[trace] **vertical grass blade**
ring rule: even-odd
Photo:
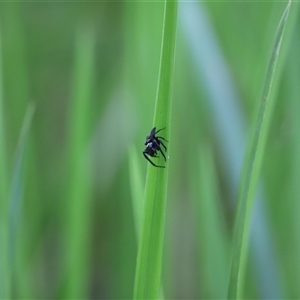
[[[198,180],[191,180],[196,183],[195,190],[195,208],[197,223],[197,232],[200,234],[198,239],[199,243],[200,272],[202,279],[202,297],[208,299],[225,299],[227,290],[229,264],[228,255],[228,242],[225,229],[225,221],[220,213],[220,207],[217,180],[214,163],[210,146],[202,144],[200,148],[200,167],[198,172],[200,172],[200,188]]]
[[[142,198],[143,200],[143,190],[142,173],[139,164],[138,156],[137,151],[135,147],[130,147],[129,152],[128,150],[129,156],[129,172],[131,191],[131,195],[133,210],[133,214],[136,231],[136,235],[138,242],[140,238],[140,232],[142,215],[143,203]]]
[[[3,104],[4,100],[2,70],[2,59],[1,36],[1,27],[0,29],[0,167],[0,230],[0,298],[9,298],[9,281],[7,261],[5,258],[7,257],[7,253],[5,251],[6,247],[3,245],[7,245],[7,217],[8,181],[8,175],[6,145],[4,113],[4,109]]]
[[[268,66],[261,100],[259,104],[258,113],[254,126],[252,136],[247,153],[241,184],[238,206],[238,211],[235,226],[235,236],[232,261],[228,294],[228,299],[237,299],[242,297],[248,241],[250,220],[251,212],[257,184],[260,172],[270,122],[272,115],[275,99],[275,89],[274,78],[280,76],[275,72],[279,56],[286,23],[288,18],[291,2],[289,2],[285,10],[279,23],[275,37],[275,41]]]
[[[160,288],[163,242],[165,217],[166,197],[166,190],[169,162],[168,160],[166,169],[155,168],[148,164],[148,168],[146,182],[143,216],[140,242],[138,252],[135,280],[134,295],[134,299],[158,299]],[[165,7],[163,25],[162,46],[156,103],[155,107],[154,124],[157,128],[161,128],[166,127],[165,136],[169,141],[171,105],[171,95],[173,76],[175,49],[177,14],[177,1],[165,1]],[[163,160],[161,156],[158,161],[158,164],[163,164]]]
[[[290,216],[293,222],[293,226],[290,231],[292,236],[291,239],[293,243],[290,250],[291,268],[288,270],[291,275],[288,279],[288,286],[291,286],[289,296],[291,298],[299,298],[300,292],[300,288],[299,284],[300,280],[300,261],[299,257],[300,249],[300,235],[299,237],[300,220],[299,216],[300,212],[300,200],[299,202],[300,188],[299,182],[300,174],[300,141],[299,137],[300,127],[300,103],[299,99],[300,91],[299,81],[300,75],[300,60],[299,55],[300,40],[293,40],[293,50],[291,54],[289,69],[290,74],[289,77],[289,98],[292,99],[291,107],[293,112],[293,122],[294,124],[292,133],[293,135],[293,150],[292,154],[293,158],[293,164],[291,182],[291,194],[290,198],[292,199],[293,210]]]
[[[90,205],[90,170],[89,159],[87,155],[89,120],[89,106],[91,95],[91,89],[94,60],[94,56],[95,34],[93,29],[87,26],[83,27],[78,32],[76,44],[76,50],[72,100],[71,108],[69,118],[68,165],[69,177],[67,187],[67,194],[66,223],[66,271],[67,281],[65,290],[62,296],[64,298],[87,298],[87,285],[89,265],[88,256],[89,242],[88,238],[90,235],[88,231],[90,217],[89,213]]]
[[[222,46],[213,27],[212,20],[207,11],[206,6],[195,3],[183,3],[179,10],[179,20],[182,20],[187,45],[196,68],[196,75],[205,92],[208,96],[206,100],[212,111],[212,121],[216,127],[217,139],[222,151],[222,161],[226,175],[230,200],[232,205],[235,205],[238,199],[234,199],[241,179],[241,172],[244,159],[246,139],[246,130],[245,117],[240,105],[239,93],[237,87],[234,82],[223,52]],[[268,238],[271,234],[271,226],[267,219],[266,211],[265,194],[264,190],[260,187],[254,201],[258,201],[257,209],[253,211],[253,218],[256,222],[252,222],[253,230],[254,234],[250,236],[249,244],[255,253],[254,268],[257,272],[257,279],[260,283],[261,296],[265,298],[274,298],[275,295],[280,298],[281,284],[277,273],[272,270],[278,270],[278,264],[272,243],[272,239]],[[264,247],[261,247],[260,239],[264,240]],[[253,51],[254,49],[250,47],[248,51]],[[264,266],[259,262],[264,261]],[[264,34],[262,30],[260,34]],[[215,76],[216,72],[219,76]]]
[[[300,188],[299,182],[300,174],[300,141],[299,137],[300,127],[300,103],[299,99],[300,89],[299,83],[300,73],[300,59],[299,55],[300,43],[300,38],[295,38],[299,33],[294,31],[291,48],[289,52],[287,68],[285,70],[288,76],[285,98],[287,100],[289,116],[292,125],[290,131],[292,135],[290,152],[286,151],[286,156],[289,156],[292,162],[290,175],[287,179],[289,187],[286,199],[289,202],[283,201],[279,209],[287,206],[286,217],[284,223],[279,220],[279,224],[277,228],[285,226],[282,231],[284,239],[281,244],[282,248],[287,250],[281,252],[281,257],[284,275],[286,291],[285,297],[291,299],[298,299],[300,295],[300,259],[299,255],[300,251],[300,237],[299,233],[300,223],[300,200],[299,202]],[[296,17],[298,26],[294,28],[299,28],[299,13],[300,3],[293,3],[289,19]]]
[[[8,256],[9,272],[6,276],[11,283],[11,291],[9,292],[14,292],[14,295],[18,295],[19,291],[19,283],[16,279],[19,271],[19,267],[17,263],[18,244],[17,237],[23,200],[23,185],[24,181],[23,179],[24,159],[26,146],[28,139],[28,135],[32,120],[35,108],[34,105],[30,104],[27,109],[24,120],[19,138],[15,156],[14,161],[11,186],[9,200],[8,241]]]

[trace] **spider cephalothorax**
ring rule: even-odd
[[[166,157],[161,147],[162,145],[166,153],[167,149],[162,140],[167,141],[166,139],[160,136],[156,136],[157,133],[161,131],[166,128],[159,129],[161,130],[156,131],[156,127],[154,127],[151,131],[149,135],[147,137],[145,143],[146,147],[144,151],[143,152],[144,157],[154,166],[156,167],[165,168],[165,166],[159,166],[154,163],[153,162],[149,157],[158,157],[158,152],[160,152],[166,161]]]

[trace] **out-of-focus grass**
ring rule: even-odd
[[[194,201],[197,223],[199,250],[199,267],[203,280],[203,286],[201,294],[203,298],[223,299],[226,298],[228,279],[228,255],[229,253],[224,216],[220,213],[219,194],[214,163],[212,153],[209,147],[204,142],[200,147],[200,166],[198,169],[200,174],[198,183],[196,178],[192,178],[195,183],[195,197]],[[201,242],[205,239],[205,243]]]
[[[77,297],[111,299],[132,297],[137,251],[136,227],[132,205],[132,191],[141,194],[148,164],[142,156],[145,138],[151,129],[157,88],[164,2],[139,2],[0,3],[0,143],[0,251],[0,297],[33,298]],[[169,164],[168,196],[166,210],[166,245],[162,263],[165,298],[199,298],[217,293],[212,280],[219,267],[217,289],[222,293],[229,263],[227,243],[232,237],[236,195],[244,146],[248,140],[249,124],[264,82],[265,70],[274,33],[286,4],[277,2],[220,2],[184,3],[179,4],[178,40],[176,57],[172,128],[168,127],[172,142]],[[299,298],[299,239],[297,234],[299,209],[298,201],[299,119],[297,114],[299,71],[299,35],[288,28],[299,15],[297,3],[292,3],[286,39],[294,41],[291,52],[287,42],[284,51],[289,63],[279,62],[282,76],[276,84],[279,92],[267,140],[261,178],[263,209],[259,217],[270,224],[267,231],[256,218],[253,235],[267,234],[268,247],[258,241],[249,251],[251,270],[246,270],[245,296],[249,298],[264,298],[269,290],[279,298]],[[36,107],[24,156],[25,167],[20,183],[24,190],[16,230],[15,269],[10,268],[7,260],[9,217],[9,192],[13,185],[14,163],[19,137],[30,100]],[[278,277],[278,283],[266,275],[270,262]],[[263,246],[269,257],[261,263],[260,250]],[[183,11],[192,26],[188,29],[182,18]],[[130,165],[126,154],[130,145],[137,150],[130,153]],[[144,204],[135,199],[138,208]],[[142,169],[136,172],[134,165]]]
[[[300,288],[297,283],[300,279],[300,260],[295,259],[300,251],[300,240],[298,232],[299,225],[299,217],[300,205],[298,198],[300,193],[298,179],[300,175],[300,141],[298,137],[300,125],[300,118],[299,114],[300,110],[300,104],[299,100],[300,86],[296,83],[300,77],[300,60],[296,52],[300,45],[298,40],[293,40],[291,54],[288,61],[288,71],[290,74],[290,78],[287,90],[288,95],[291,100],[290,106],[288,109],[291,113],[293,117],[293,128],[292,133],[293,139],[291,147],[292,148],[291,159],[291,167],[292,177],[289,183],[290,189],[286,195],[292,200],[288,202],[288,209],[284,215],[285,218],[291,222],[288,223],[291,227],[289,234],[285,237],[290,248],[290,255],[286,256],[282,254],[282,259],[286,259],[283,264],[286,270],[286,274],[292,274],[292,276],[287,276],[287,285],[290,298],[297,298],[300,293]],[[292,209],[292,214],[289,213]]]
[[[89,130],[89,113],[91,102],[91,93],[94,77],[93,73],[95,60],[94,56],[95,50],[95,33],[93,28],[83,26],[78,32],[76,43],[74,78],[72,84],[72,105],[69,106],[68,135],[69,139],[67,153],[68,179],[66,185],[65,207],[67,220],[65,234],[66,266],[64,271],[66,278],[66,289],[61,296],[64,298],[85,298],[88,294],[87,290],[88,282],[88,272],[91,262],[89,258],[89,246],[91,242],[89,233],[90,223],[90,203],[91,165],[88,150]]]
[[[287,22],[291,3],[289,2],[279,23],[277,31],[275,35],[275,40],[266,73],[266,78],[263,89],[261,100],[260,99],[257,118],[254,124],[253,135],[249,144],[249,150],[245,160],[245,169],[242,178],[238,205],[238,209],[235,227],[235,240],[234,244],[228,295],[228,299],[238,299],[243,297],[243,288],[245,277],[245,269],[249,236],[250,218],[252,208],[259,176],[270,124],[273,115],[275,99],[274,92],[277,88],[278,80],[274,84],[275,73],[279,56],[286,23]]]
[[[5,128],[4,113],[3,83],[2,68],[2,55],[1,32],[1,26],[0,29],[0,142],[0,166],[1,164],[0,173],[0,212],[1,210],[0,217],[1,218],[0,225],[0,244],[3,245],[2,248],[0,262],[0,287],[1,285],[0,296],[2,298],[10,298],[9,293],[10,271],[8,267],[7,252],[7,245],[8,241],[7,234],[8,228],[7,223],[8,213],[7,215],[8,210],[7,203],[6,199],[8,198],[8,170],[7,161]]]
[[[19,275],[23,274],[23,263],[19,257],[23,250],[22,241],[20,234],[21,213],[24,199],[24,172],[26,147],[29,139],[29,133],[35,108],[33,104],[30,104],[27,109],[20,133],[16,150],[12,172],[12,176],[9,199],[8,222],[8,253],[7,257],[8,261],[9,271],[7,275],[11,290],[12,295],[16,296],[20,293],[17,290],[25,291],[29,289],[23,286],[24,283],[28,284],[28,280],[27,278],[20,280],[21,276]]]
[[[138,161],[138,157],[137,152],[135,148],[132,147],[128,150],[130,150],[129,159],[130,166],[129,166],[131,190],[132,205],[133,209],[134,221],[136,229],[136,232],[137,240],[139,240],[142,221],[143,202],[144,192],[143,188],[142,175]]]

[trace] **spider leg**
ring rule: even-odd
[[[165,128],[159,129],[159,130],[155,132],[155,135],[159,132],[165,129],[167,127],[163,127]],[[154,129],[156,129],[155,126]]]
[[[165,166],[159,166],[152,162],[148,156],[147,156],[145,152],[143,152],[144,157],[151,163],[154,167],[165,168]]]
[[[166,162],[166,157],[161,148],[159,148],[159,150],[163,156]]]
[[[158,136],[155,138],[161,139],[167,142],[169,141],[164,138],[160,136]]]
[[[157,147],[157,151],[160,151],[163,156],[166,162],[166,157],[161,148],[159,143],[156,141],[154,142]],[[161,144],[163,143],[161,142],[160,142]],[[164,144],[163,146],[165,147]]]
[[[162,141],[159,141],[162,146],[164,147],[165,151],[167,151],[167,148]]]

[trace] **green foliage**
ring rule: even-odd
[[[192,299],[225,298],[230,284],[229,297],[253,299],[300,298],[299,179],[300,166],[299,121],[300,36],[295,29],[299,28],[299,2],[291,2],[287,19],[286,2],[242,2],[214,1],[182,2],[178,3],[171,1],[76,2],[28,2],[0,3],[0,298],[33,299],[59,298],[128,299],[157,298],[162,287],[165,299]],[[161,133],[168,141],[167,162],[161,157],[155,160],[158,164],[167,164],[165,169],[154,168],[142,157],[145,139],[153,126],[167,129]],[[286,23],[280,52],[278,46],[285,19]],[[252,209],[257,194],[258,206]],[[234,240],[234,224],[237,232]]]
[[[160,168],[154,168],[149,165],[148,168],[146,181],[143,217],[136,272],[134,298],[137,299],[153,299],[158,298],[161,284],[161,272],[164,230],[166,203],[168,167],[164,169]],[[173,77],[177,15],[177,2],[173,1],[165,1],[165,7],[163,29],[160,67],[158,81],[158,86],[153,127],[154,125],[158,130],[166,126],[165,137],[169,140],[170,121],[171,109],[171,90]],[[161,155],[158,161],[159,166],[163,164],[163,158]]]
[[[222,299],[226,298],[226,294],[228,281],[228,242],[225,227],[225,221],[220,211],[220,199],[215,168],[210,148],[203,142],[200,148],[200,163],[198,168],[200,184],[195,184],[194,192],[196,218],[197,222],[198,239],[199,247],[199,267],[203,280],[203,294],[205,298]],[[206,242],[202,243],[204,239]]]
[[[1,35],[0,31],[0,141],[1,139],[0,148],[0,166],[1,164],[0,173],[0,201],[1,209],[0,207],[1,214],[0,216],[1,222],[0,243],[3,245],[8,244],[8,240],[7,235],[8,228],[7,217],[8,219],[7,210],[7,204],[5,200],[8,198],[8,193],[7,162],[7,157],[5,139],[5,128],[3,100],[3,88],[2,65],[2,54]],[[5,257],[8,257],[4,247],[3,252],[0,261],[0,286],[2,287],[0,291],[0,297],[4,298],[8,296],[8,287],[9,283],[5,281],[5,277],[8,281],[9,275],[7,276],[9,271]]]
[[[70,105],[68,120],[68,135],[69,139],[68,143],[69,147],[67,152],[68,174],[65,202],[65,208],[67,212],[66,227],[66,266],[63,274],[67,277],[65,290],[62,294],[63,298],[68,298],[83,297],[87,294],[85,282],[87,281],[90,261],[88,253],[90,241],[89,237],[90,193],[90,162],[87,151],[86,146],[89,136],[88,130],[89,124],[89,114],[94,60],[95,34],[93,29],[89,27],[84,27],[79,30],[76,42],[75,55],[75,63],[74,78],[72,84],[72,105]]]
[[[277,63],[280,52],[285,27],[288,17],[291,3],[289,2],[285,10],[281,19],[275,36],[275,40],[266,74],[266,79],[264,85],[261,99],[259,103],[258,113],[249,147],[248,155],[246,156],[244,173],[242,178],[241,187],[238,203],[238,212],[235,227],[235,238],[229,287],[228,299],[239,299],[243,297],[243,287],[244,281],[245,265],[249,235],[250,218],[255,194],[262,163],[263,156],[268,135],[268,128],[273,115],[275,98],[274,91],[278,89],[274,84],[274,80]]]

